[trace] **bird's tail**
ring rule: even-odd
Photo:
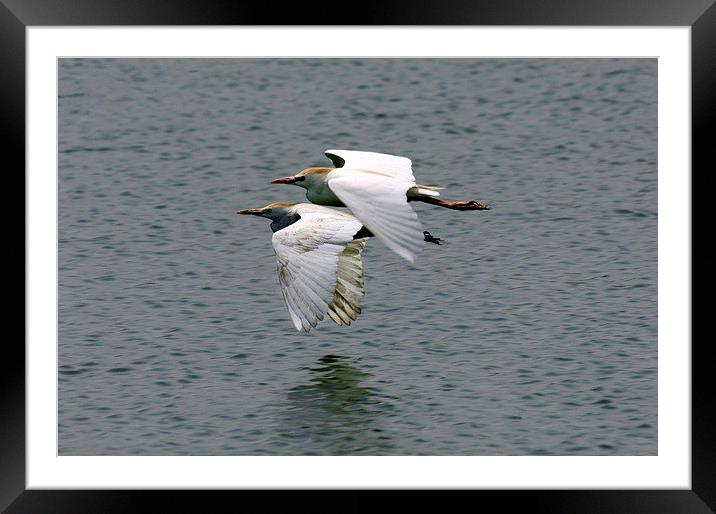
[[[408,197],[413,196],[418,196],[422,195],[429,196],[440,196],[439,190],[445,189],[441,187],[428,186],[416,184],[416,185],[410,188],[407,193]]]

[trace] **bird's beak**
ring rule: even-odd
[[[286,177],[274,179],[270,181],[273,184],[292,184],[302,179],[304,177],[291,176]]]
[[[241,210],[237,211],[237,214],[256,215],[262,215],[263,211],[262,209],[247,209],[245,210]]]

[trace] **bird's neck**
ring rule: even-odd
[[[273,232],[276,232],[298,221],[301,217],[299,214],[294,212],[294,213],[287,215],[281,217],[273,221],[270,226]]]
[[[326,183],[324,183],[308,189],[307,187],[306,196],[309,201],[315,204],[328,206],[341,207],[345,206],[341,200],[336,196]]]

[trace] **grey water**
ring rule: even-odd
[[[59,263],[58,434],[60,455],[655,455],[657,451],[657,61],[653,59],[60,59],[59,64]],[[458,212],[422,204],[414,205],[424,227],[446,244],[427,246],[413,266],[373,239],[364,252],[366,294],[361,315],[351,327],[337,327],[328,318],[307,335],[294,330],[279,290],[268,220],[234,214],[239,209],[261,207],[273,201],[306,201],[301,188],[268,182],[310,166],[331,165],[322,152],[330,148],[378,151],[411,157],[418,183],[442,186],[447,200],[475,200],[492,206],[490,211]]]

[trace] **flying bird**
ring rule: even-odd
[[[239,210],[238,214],[256,215],[270,219],[273,232],[272,242],[277,260],[277,271],[283,297],[293,324],[297,330],[307,332],[327,315],[338,325],[350,325],[361,311],[360,300],[364,293],[363,267],[361,255],[367,240],[360,231],[364,225],[352,215],[322,206],[303,203],[274,202],[260,209]]]
[[[277,271],[283,297],[293,324],[297,330],[307,332],[327,315],[338,325],[350,325],[361,311],[360,300],[364,295],[363,264],[361,254],[369,237],[374,236],[358,219],[348,213],[314,204],[300,203],[274,202],[262,208],[239,210],[238,214],[262,216],[271,220],[272,242],[277,260]],[[424,240],[438,244],[440,239],[426,233]]]
[[[488,206],[473,201],[463,202],[448,202],[437,198],[441,188],[417,184],[412,171],[412,162],[409,158],[379,153],[343,150],[328,150],[324,153],[334,164],[335,168],[323,167],[307,168],[295,175],[272,180],[271,183],[292,184],[305,188],[307,200],[315,204],[348,208],[369,231],[384,242],[389,248],[410,262],[414,262],[416,256],[423,248],[424,237],[417,215],[408,202],[419,201],[455,210],[488,210]]]

